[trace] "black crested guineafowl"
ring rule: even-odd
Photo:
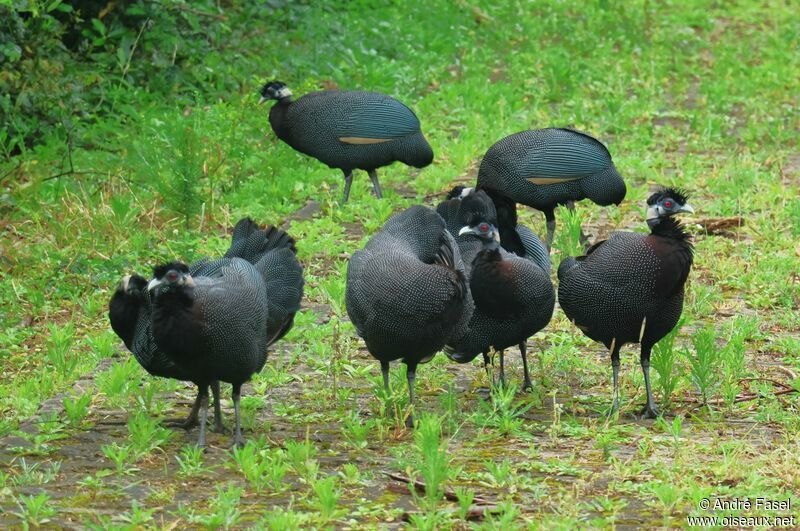
[[[558,295],[560,305],[569,319],[590,338],[604,344],[611,352],[614,388],[613,411],[619,410],[619,350],[625,343],[641,343],[640,360],[646,385],[647,403],[642,413],[644,417],[653,418],[658,414],[652,395],[649,374],[651,348],[676,326],[682,311],[685,284],[693,262],[693,248],[690,238],[674,215],[685,212],[692,213],[693,209],[687,202],[686,195],[677,189],[669,188],[652,195],[648,200],[647,222],[651,229],[650,235],[627,232],[615,232],[606,240],[593,245],[585,256],[564,259],[558,269],[559,286]]]
[[[201,427],[197,445],[205,446],[204,421],[207,415],[208,385],[215,380],[231,383],[235,414],[234,445],[243,444],[239,405],[242,385],[263,368],[267,355],[267,347],[286,333],[292,326],[294,315],[299,309],[303,288],[302,268],[297,260],[294,242],[285,232],[272,226],[260,231],[250,219],[239,221],[234,231],[235,240],[225,258],[208,264],[215,267],[214,276],[191,276],[188,266],[175,262],[156,267],[149,288],[153,296],[152,328],[156,344],[172,361],[190,374],[201,390]]]
[[[608,149],[598,140],[587,134],[569,129],[549,128],[523,131],[506,137],[497,142],[487,151],[480,165],[477,181],[477,187],[484,190],[492,197],[498,210],[498,216],[515,216],[516,202],[543,211],[547,222],[547,247],[551,248],[555,227],[554,208],[559,205],[565,205],[570,209],[574,209],[574,202],[586,198],[602,206],[621,203],[626,194],[626,185],[613,163]],[[506,239],[501,220],[501,238]],[[581,239],[585,244],[586,238],[581,231]],[[500,212],[506,209],[511,210],[506,215]]]
[[[270,125],[280,139],[298,151],[315,158],[329,166],[343,171],[345,179],[343,202],[348,200],[354,169],[366,170],[371,179],[377,198],[383,197],[375,169],[400,161],[417,168],[428,166],[433,161],[433,151],[422,133],[419,120],[412,110],[400,102],[384,94],[359,91],[347,91],[329,90],[310,93],[293,102],[291,90],[281,81],[273,81],[264,85],[261,91],[261,101],[278,100],[269,113]]]
[[[363,249],[355,252],[349,261],[346,284],[346,304],[348,315],[372,356],[380,361],[385,388],[389,390],[389,362],[400,359],[406,364],[410,402],[413,410],[415,372],[418,364],[427,362],[450,341],[464,334],[473,310],[473,306],[457,244],[447,230],[443,219],[429,208],[413,206],[389,219],[381,230],[374,235]],[[406,419],[407,426],[413,426],[413,415]]]
[[[152,308],[150,295],[147,289],[148,280],[138,275],[128,275],[120,281],[109,303],[109,318],[113,331],[120,337],[142,367],[151,375],[183,381],[192,381],[191,375],[175,364],[161,351],[157,348],[153,338],[151,320]],[[197,423],[202,394],[199,390],[189,416],[183,422],[174,421],[170,422],[186,429],[194,427]],[[219,384],[215,380],[211,386],[214,397],[215,430],[222,431],[221,415],[219,399]],[[196,269],[195,263],[189,269]]]
[[[500,354],[500,380],[504,384],[504,350],[514,345],[519,346],[524,368],[524,390],[531,387],[526,354],[526,340],[547,325],[552,316],[555,302],[555,292],[549,275],[550,267],[549,256],[543,243],[528,229],[520,225],[515,228],[515,233],[522,228],[524,237],[518,240],[526,244],[525,258],[506,251],[500,246],[495,209],[491,199],[482,191],[456,189],[447,197],[454,197],[438,205],[437,211],[446,221],[448,228],[456,237],[460,252],[465,264],[475,308],[466,333],[448,344],[446,352],[451,359],[460,363],[470,362],[479,354],[483,354],[484,363],[488,363],[488,353],[492,348]]]

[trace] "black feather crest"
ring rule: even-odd
[[[189,272],[189,267],[184,263],[176,261],[172,261],[163,265],[155,266],[153,269],[153,274],[154,278],[159,279],[163,278],[169,270],[175,270],[180,271],[186,274],[190,273]]]
[[[647,205],[654,205],[660,200],[665,197],[670,197],[681,205],[685,205],[689,198],[688,192],[684,189],[677,187],[665,187],[660,190],[652,194],[647,201]]]

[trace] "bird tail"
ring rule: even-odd
[[[264,256],[256,263],[256,268],[262,275],[266,286],[268,305],[268,344],[272,344],[283,337],[292,327],[295,313],[299,310],[304,287],[303,269],[296,257],[297,251],[294,240],[283,230],[271,226],[264,230],[266,239]]]

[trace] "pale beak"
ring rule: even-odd
[[[692,206],[687,203],[681,207],[680,212],[693,214],[695,212]]]
[[[127,291],[128,286],[131,275],[127,275],[122,278],[121,282],[121,286],[123,291]]]
[[[148,283],[148,291],[152,291],[154,289],[162,283],[162,281],[155,278]]]
[[[462,199],[467,197],[468,195],[474,191],[474,187],[465,187],[462,191],[459,197],[460,198]]]
[[[269,100],[268,99],[267,97],[261,96],[259,102],[258,101],[259,105],[260,105]]]
[[[474,233],[474,232],[471,227],[467,226],[464,226],[459,232],[458,234],[459,236],[470,233]]]

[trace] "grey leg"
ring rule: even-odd
[[[192,428],[198,424],[198,414],[200,410],[202,392],[198,388],[198,392],[189,414],[185,420],[171,419],[165,421],[165,425],[173,427],[179,427],[188,430]]]
[[[522,389],[524,390],[528,390],[532,389],[532,383],[530,379],[528,365],[526,349],[526,344],[524,341],[519,344],[519,348],[521,355],[523,363],[524,373],[524,381]]]
[[[241,430],[240,404],[241,386],[234,385],[232,395],[234,406],[235,419],[234,438],[233,447],[244,447],[244,442]]]
[[[345,184],[344,192],[342,200],[342,204],[347,203],[349,196],[352,183],[353,176],[352,171],[344,172]]]
[[[214,420],[215,422],[213,431],[217,433],[224,433],[225,429],[222,422],[221,414],[220,391],[220,386],[219,381],[214,381],[211,385],[211,391],[213,395],[214,399]]]
[[[382,199],[382,193],[381,189],[377,175],[376,170],[372,170],[368,172],[368,173],[372,183],[375,194],[378,199]]]
[[[500,375],[500,386],[505,388],[504,360],[504,350],[500,350],[498,354],[499,355]]]
[[[201,402],[200,420],[199,433],[197,445],[201,448],[206,448],[206,426],[208,414],[208,403],[209,399],[208,394],[208,387],[204,385],[201,390],[202,397]]]
[[[611,414],[615,413],[619,411],[619,371],[620,365],[619,348],[615,344],[616,340],[612,340],[611,350],[612,350],[611,356],[613,376],[613,384],[614,388],[613,395],[613,400]]]
[[[411,365],[409,364],[407,368],[407,377],[409,393],[409,401],[411,409],[411,412],[405,421],[406,427],[411,428],[414,426],[414,422],[413,413],[415,408],[414,405],[414,388],[416,365]]]
[[[588,242],[588,237],[586,236],[581,227],[580,232],[579,240],[582,246],[586,247]],[[566,205],[569,210],[574,213],[575,208],[574,201],[570,200],[571,201],[567,201]]]
[[[389,372],[390,366],[389,362],[381,361],[381,368],[386,396],[388,398],[390,394],[389,377]]]
[[[546,244],[548,251],[551,249],[556,225],[555,220],[554,211],[552,209],[544,211],[546,219],[547,234],[546,239]]]
[[[658,417],[659,413],[653,398],[649,373],[650,367],[650,353],[651,347],[642,345],[640,361],[644,376],[647,396],[647,401],[642,413],[642,419],[646,418],[653,419]]]

